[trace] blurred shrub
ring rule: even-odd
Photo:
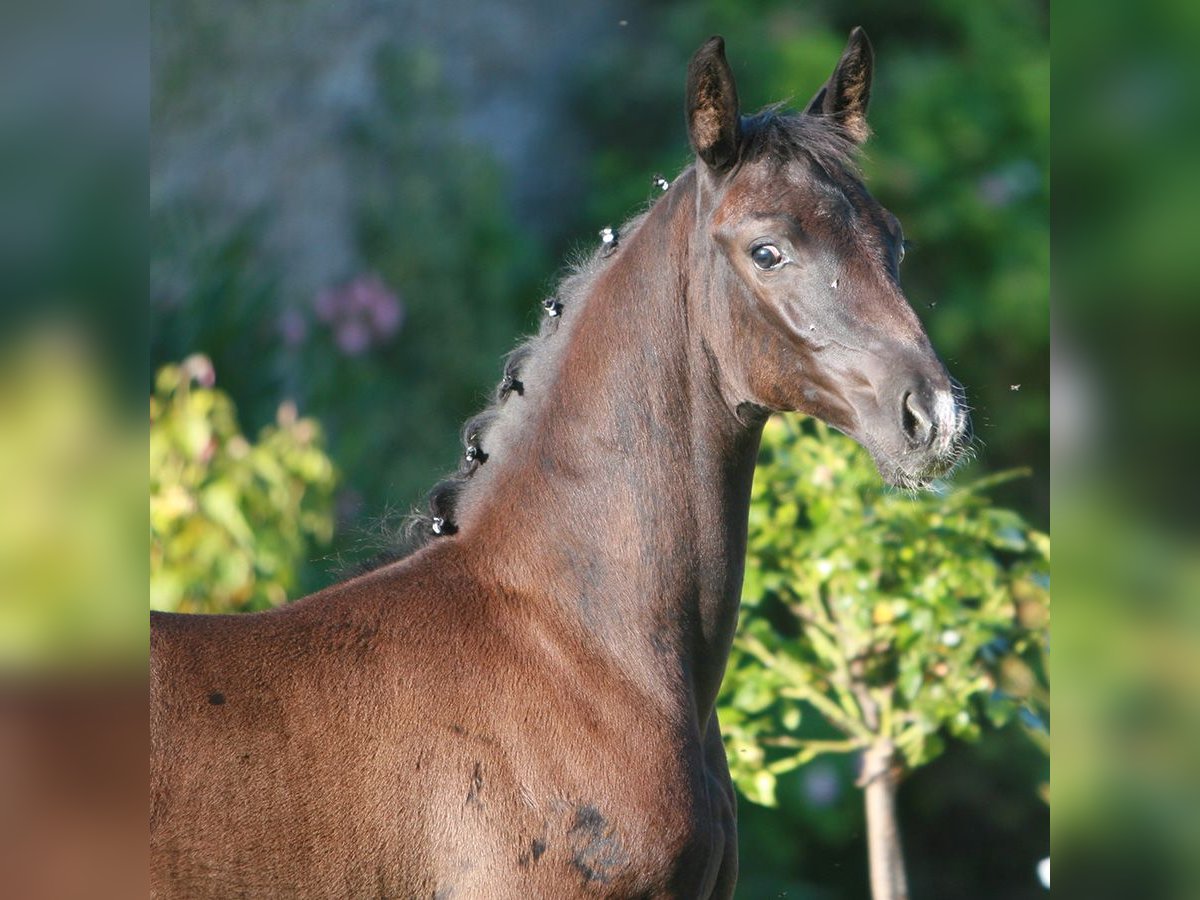
[[[298,417],[293,403],[280,405],[275,424],[262,428],[257,444],[251,444],[240,432],[231,400],[214,386],[215,376],[210,360],[195,354],[179,365],[167,365],[158,371],[150,411],[150,502],[151,548],[150,603],[154,609],[185,612],[225,612],[261,609],[285,603],[310,540],[328,542],[332,536],[332,491],[335,480],[334,467],[323,450],[321,430],[315,420]]]
[[[982,491],[1010,475],[999,475],[950,491],[909,495],[884,489],[867,453],[815,420],[775,419],[767,425],[752,497],[747,567],[743,591],[744,619],[735,642],[720,699],[720,716],[735,783],[753,802],[774,805],[776,778],[825,752],[858,752],[889,741],[906,770],[921,766],[941,754],[946,736],[975,741],[988,727],[1001,728],[1016,715],[1039,742],[1046,743],[1048,703],[1044,657],[1049,635],[1048,536],[1030,528],[1015,512],[990,506]]]
[[[26,331],[6,334],[0,346],[0,672],[121,665],[144,657],[146,631],[140,596],[145,584],[143,436],[120,413],[112,381],[93,345],[76,327],[60,321]]]

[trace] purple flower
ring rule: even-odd
[[[332,328],[338,346],[347,356],[357,356],[393,337],[403,323],[404,311],[401,301],[376,274],[365,274],[337,288],[323,291],[313,300],[313,309],[318,319]]]
[[[371,341],[370,332],[364,323],[354,318],[340,323],[336,329],[335,338],[338,346],[346,356],[358,356],[367,350]]]

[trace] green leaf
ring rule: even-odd
[[[871,737],[867,719],[852,694],[885,689],[893,704],[887,719],[909,766],[924,765],[943,751],[942,731],[968,742],[1011,718],[1014,704],[993,694],[995,680],[1024,696],[1043,695],[1034,682],[1044,673],[1015,659],[1027,647],[1044,647],[1049,611],[1047,581],[1028,567],[1048,554],[1048,539],[1029,528],[1017,513],[992,506],[983,491],[1020,473],[1002,473],[938,495],[903,496],[884,490],[868,455],[850,440],[811,420],[784,419],[767,427],[752,497],[744,609],[721,702],[723,721],[736,723],[744,738],[777,749],[794,746],[808,703],[838,732],[862,741]],[[812,752],[800,749],[787,755],[740,754],[732,764],[745,795],[767,799],[772,781],[757,774],[777,775],[803,764]]]

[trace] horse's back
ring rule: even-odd
[[[408,639],[377,621],[378,592],[342,586],[276,611],[239,616],[152,615],[151,639],[151,806],[152,876],[156,896],[406,896],[426,893],[419,856],[412,852],[419,829],[415,811],[394,771],[405,746],[411,712],[390,702],[400,682],[410,685],[413,698],[421,696],[421,666],[402,646],[430,644],[418,638],[425,626],[415,621]],[[381,857],[405,862],[380,868],[374,862]]]

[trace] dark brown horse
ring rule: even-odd
[[[156,897],[711,898],[731,895],[737,872],[734,800],[714,707],[737,617],[750,489],[762,422],[774,410],[803,410],[854,436],[871,451],[885,480],[913,488],[953,465],[965,439],[967,412],[899,286],[900,226],[865,190],[852,160],[865,136],[873,52],[856,29],[833,75],[802,114],[740,116],[735,85],[719,37],[699,48],[687,72],[686,119],[696,159],[645,213],[619,230],[547,301],[544,333],[511,356],[493,409],[467,426],[463,469],[432,494],[425,544],[398,561],[272,612],[244,616],[154,616],[152,644],[152,879]]]

